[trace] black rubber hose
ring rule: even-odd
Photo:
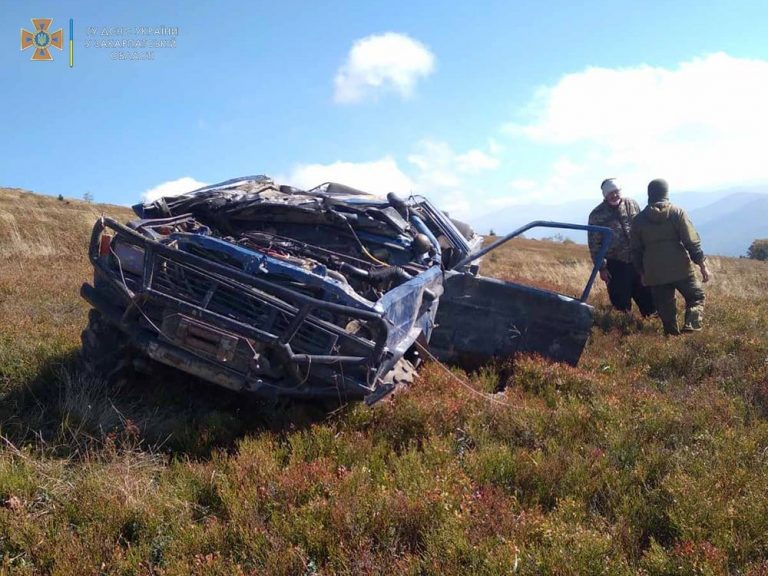
[[[386,268],[374,269],[369,272],[370,281],[376,283],[382,283],[395,278],[404,281],[410,280],[413,276],[399,266],[391,266]]]

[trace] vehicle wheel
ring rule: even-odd
[[[90,376],[101,378],[110,386],[118,386],[127,382],[133,373],[131,348],[125,335],[117,328],[108,323],[98,310],[93,309],[89,310],[88,324],[81,334],[82,346],[80,356],[81,367],[84,373]]]

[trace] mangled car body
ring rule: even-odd
[[[339,184],[328,183],[307,191],[276,184],[265,176],[241,178],[134,207],[139,218],[125,225],[105,217],[95,224],[88,253],[95,268],[93,285],[85,284],[80,293],[95,307],[83,336],[83,355],[87,363],[106,375],[148,358],[234,390],[269,396],[376,400],[412,379],[418,346],[448,361],[475,363],[522,350],[534,350],[554,359],[576,364],[592,325],[592,308],[585,303],[589,285],[580,299],[477,276],[473,263],[483,241],[463,224],[454,222],[422,197],[373,196]]]

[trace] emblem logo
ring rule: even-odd
[[[34,31],[31,32],[22,28],[20,34],[21,51],[33,47],[34,48],[31,60],[36,61],[49,61],[54,59],[49,50],[52,45],[59,50],[63,50],[63,28],[53,32],[48,31],[54,19],[48,18],[33,18],[32,20]]]

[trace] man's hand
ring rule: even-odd
[[[707,266],[705,262],[702,262],[699,266],[702,277],[703,284],[708,282],[710,278],[710,274]]]
[[[606,267],[603,268],[599,270],[599,275],[602,281],[606,283],[610,282],[611,276],[609,272]]]

